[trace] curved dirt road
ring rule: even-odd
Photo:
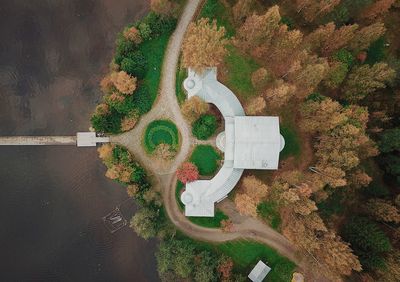
[[[297,250],[285,237],[257,219],[242,216],[236,212],[232,202],[227,199],[219,204],[219,208],[225,212],[232,220],[234,224],[234,231],[229,233],[223,232],[219,229],[204,228],[190,222],[183,214],[176,203],[175,194],[176,181],[175,172],[178,167],[186,158],[192,146],[195,142],[187,123],[182,116],[175,94],[176,70],[183,38],[187,28],[202,0],[189,0],[182,14],[177,27],[170,39],[164,59],[158,99],[150,112],[142,117],[133,130],[111,138],[111,142],[120,144],[128,148],[134,155],[157,180],[155,184],[163,192],[164,205],[171,220],[175,226],[191,237],[201,240],[213,242],[223,242],[236,239],[252,239],[267,244],[302,267],[303,263],[297,254]],[[162,166],[147,155],[141,145],[142,135],[147,125],[155,119],[167,119],[175,122],[181,134],[182,140],[180,150],[175,159],[166,166]]]

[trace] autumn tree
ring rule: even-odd
[[[121,121],[121,127],[122,131],[128,131],[132,129],[136,124],[139,118],[139,115],[137,111],[132,111],[126,115]]]
[[[379,281],[383,281],[387,282],[396,281],[399,279],[400,275],[400,252],[397,250],[388,254],[385,259],[385,268],[381,269],[378,269],[377,272],[379,276]]]
[[[176,151],[168,144],[162,143],[160,144],[159,144],[153,152],[153,156],[158,159],[161,160],[169,160],[173,159],[176,153]]]
[[[361,51],[359,50],[367,49],[371,43],[375,41],[383,35],[386,31],[386,29],[383,23],[379,22],[370,25],[362,28],[356,32],[354,37],[349,44],[349,48],[356,51]]]
[[[219,66],[223,59],[227,51],[225,47],[228,41],[225,38],[225,27],[218,27],[215,20],[210,23],[209,19],[202,18],[195,23],[190,24],[186,33],[184,41],[182,45],[182,63],[184,67],[191,68],[197,71],[202,71],[206,68]]]
[[[245,110],[247,115],[255,115],[260,114],[265,110],[266,106],[266,102],[264,98],[262,97],[256,97],[251,99],[250,99],[246,106],[245,105]]]
[[[127,192],[128,196],[133,198],[136,197],[137,193],[138,193],[140,188],[139,187],[137,184],[132,184],[127,186]]]
[[[198,169],[194,164],[189,162],[184,162],[176,172],[178,180],[185,184],[188,182],[192,182],[198,179],[199,175]]]
[[[264,96],[269,105],[273,108],[279,108],[283,106],[288,103],[291,98],[295,95],[296,88],[297,87],[289,83],[286,83],[282,80],[278,80],[275,84],[275,86],[266,90],[264,93]]]
[[[362,11],[361,16],[362,18],[366,18],[372,20],[381,15],[386,13],[396,1],[397,0],[378,0],[372,4]]]
[[[256,204],[252,198],[248,195],[243,193],[238,193],[235,197],[234,202],[236,207],[240,214],[255,217],[257,216],[257,208]]]
[[[135,91],[136,87],[137,80],[136,78],[131,76],[124,71],[119,71],[121,72],[115,72],[111,74],[110,78],[112,82],[118,91],[124,94],[129,95],[130,95]]]
[[[348,119],[343,111],[342,106],[338,102],[324,96],[320,96],[319,100],[314,101],[310,100],[303,104],[301,108],[301,111],[303,119],[300,125],[303,130],[313,133],[318,132],[322,132],[329,131],[333,129],[339,125],[343,123]]]
[[[385,88],[387,83],[391,82],[395,77],[396,72],[385,63],[377,63],[372,66],[367,65],[367,64],[354,68],[350,73],[344,87],[344,93],[346,98],[352,101],[363,99],[367,95],[381,88]]]
[[[320,58],[304,53],[302,59],[301,67],[296,71],[289,74],[289,78],[291,82],[295,84],[297,88],[296,94],[298,98],[303,98],[314,90],[318,85],[325,77],[328,71],[329,67],[326,58]]]
[[[107,165],[108,163],[108,165],[112,163],[113,156],[112,154],[113,150],[113,146],[110,144],[104,144],[97,149],[97,150],[99,154],[100,159]]]
[[[387,222],[400,223],[400,212],[398,208],[389,201],[380,199],[371,199],[366,203],[365,208],[364,206],[366,212],[377,220],[380,221]]]
[[[232,232],[234,228],[234,225],[232,221],[233,220],[227,219],[223,220],[222,219],[220,223],[221,225],[221,230],[224,232]]]
[[[175,3],[169,0],[151,0],[150,4],[151,10],[155,12],[157,14],[167,16],[175,16],[178,7],[177,3]]]
[[[262,89],[263,88],[272,80],[272,76],[268,71],[268,70],[262,67],[252,73],[251,77],[251,81],[254,88],[258,89]]]
[[[258,53],[260,48],[263,49],[262,45],[269,46],[272,38],[276,30],[280,26],[281,17],[279,13],[279,7],[276,5],[268,9],[266,13],[262,15],[258,15],[254,14],[246,18],[246,20],[242,26],[238,29],[236,37],[236,45],[240,46],[244,50],[253,54]]]
[[[319,256],[323,261],[329,270],[330,274],[334,274],[331,276],[335,276],[338,274],[347,276],[351,275],[353,270],[359,272],[363,269],[362,268],[357,256],[354,254],[348,243],[343,242],[340,237],[333,233],[329,232],[323,236],[323,238],[321,241],[321,248],[319,252],[318,251]]]
[[[269,191],[269,189],[267,185],[253,175],[251,175],[243,178],[241,187],[241,191],[242,191],[249,196],[258,204],[262,199],[266,197]]]
[[[135,27],[127,27],[123,32],[123,36],[128,40],[133,42],[138,45],[139,44],[143,41],[142,40],[139,30]]]
[[[233,5],[232,12],[234,21],[238,24],[242,23],[244,19],[250,15],[251,15],[252,9],[255,3],[255,0],[238,0],[234,6]]]
[[[224,256],[220,259],[218,266],[218,271],[221,275],[222,281],[229,281],[230,277],[231,279],[234,264],[232,259],[228,257]]]
[[[308,22],[312,22],[317,17],[322,16],[328,13],[334,9],[340,2],[340,0],[296,0],[296,5],[299,13],[300,11],[304,17]]]
[[[199,97],[197,96],[193,96],[187,100],[182,104],[181,109],[183,115],[189,122],[193,122],[199,118],[202,115],[208,112],[209,110],[209,104],[204,101]]]

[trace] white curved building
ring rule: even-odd
[[[211,68],[199,74],[190,69],[184,83],[189,98],[193,96],[198,96],[208,103],[212,103],[219,109],[225,120],[225,131],[217,136],[217,147],[224,152],[224,162],[222,167],[214,178],[210,180],[199,180],[186,184],[185,190],[181,196],[181,200],[185,206],[185,216],[193,216],[214,217],[214,204],[224,199],[239,181],[244,169],[259,169],[272,170],[278,168],[279,154],[284,146],[284,140],[279,132],[279,117],[255,116],[246,116],[243,107],[233,92],[217,80],[216,68]]]

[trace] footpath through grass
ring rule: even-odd
[[[200,175],[206,176],[210,176],[215,173],[218,167],[218,161],[222,159],[221,158],[220,154],[210,145],[198,145],[194,150],[190,158],[190,162],[194,163],[197,167],[199,171]]]

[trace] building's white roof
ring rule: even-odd
[[[235,137],[234,141],[235,145],[234,156],[234,168],[253,169],[277,169],[278,165],[281,142],[279,127],[279,117],[261,116],[254,117],[252,116],[247,116],[243,117],[235,117]]]
[[[249,279],[254,282],[262,282],[263,280],[271,270],[272,269],[260,260],[253,269],[248,276]]]
[[[185,216],[206,216],[210,217],[214,216],[214,204],[224,199],[239,181],[244,169],[277,169],[280,149],[283,148],[283,139],[279,133],[279,121],[278,117],[246,117],[243,107],[233,92],[217,80],[216,72],[216,68],[210,68],[200,75],[189,68],[188,78],[184,82],[184,86],[188,93],[188,97],[198,96],[207,102],[217,106],[224,118],[225,122],[225,132],[217,140],[219,148],[223,148],[224,156],[224,163],[222,167],[215,177],[210,180],[201,180],[187,183],[184,193],[180,197],[185,206]],[[220,143],[225,141],[225,145]]]

